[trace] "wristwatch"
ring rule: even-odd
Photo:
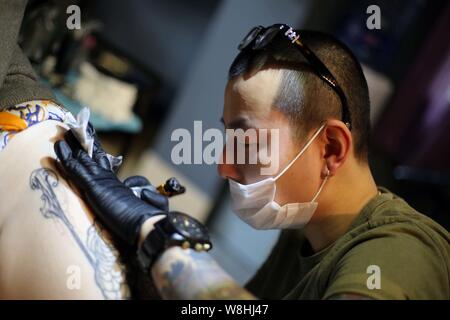
[[[155,223],[154,228],[145,239],[137,251],[137,256],[140,266],[147,272],[159,256],[169,247],[178,246],[184,249],[190,248],[197,251],[209,251],[212,247],[209,237],[209,233],[204,225],[194,218],[184,213],[176,211],[172,211],[167,213],[166,217]]]

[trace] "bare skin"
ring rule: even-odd
[[[0,154],[0,205],[0,299],[120,299],[129,297],[129,291],[125,281],[124,268],[119,264],[117,252],[112,245],[108,235],[96,221],[90,210],[61,174],[55,161],[53,145],[56,140],[62,139],[64,132],[68,129],[62,124],[55,121],[46,121],[31,127],[16,135]]]

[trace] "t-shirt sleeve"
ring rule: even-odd
[[[344,294],[355,294],[375,299],[422,299],[434,297],[441,300],[443,296],[448,296],[448,272],[443,254],[435,244],[433,238],[408,223],[394,224],[371,231],[372,235],[364,239],[345,253],[337,265],[331,277],[329,286],[323,298],[326,299]]]

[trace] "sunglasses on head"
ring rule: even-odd
[[[342,106],[342,120],[350,130],[351,128],[351,118],[346,97],[341,87],[337,83],[336,79],[329,70],[322,62],[308,47],[301,39],[300,35],[287,25],[283,24],[274,24],[273,26],[267,27],[258,26],[253,28],[244,38],[237,48],[241,51],[245,49],[261,50],[265,48],[278,36],[280,36],[295,45],[310,65],[315,73],[333,89],[340,98]]]

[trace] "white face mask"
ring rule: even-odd
[[[276,180],[286,172],[292,165],[305,151],[324,128],[324,123],[317,131],[293,160],[275,177],[270,177],[248,185],[243,185],[233,180],[228,179],[229,183],[232,203],[232,207],[236,214],[245,222],[256,229],[283,229],[290,228],[301,229],[309,222],[319,204],[315,201],[327,180],[328,174],[324,179],[318,191],[310,202],[302,203],[289,203],[282,206],[275,202],[276,186]]]

